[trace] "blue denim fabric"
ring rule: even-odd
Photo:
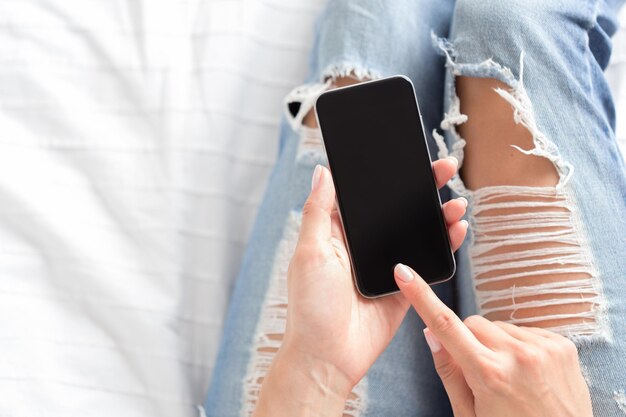
[[[469,76],[497,78],[510,85],[516,84],[520,71],[520,53],[524,52],[524,85],[533,104],[538,126],[558,148],[560,158],[575,169],[568,181],[585,228],[607,302],[609,337],[578,340],[582,365],[591,388],[595,413],[599,416],[623,416],[613,397],[618,390],[626,388],[626,307],[624,292],[626,225],[619,215],[626,213],[626,170],[615,141],[613,103],[603,75],[611,49],[610,38],[616,27],[615,14],[623,1],[459,0],[455,6],[454,1],[394,0],[393,4],[379,0],[331,0],[317,22],[309,84],[320,83],[326,76],[349,73],[382,76],[404,73],[413,80],[427,133],[437,128],[454,92],[452,71]],[[300,135],[285,122],[281,131],[280,153],[261,207],[231,303],[212,381],[205,405],[207,416],[232,417],[240,415],[245,394],[243,384],[254,347],[253,342],[277,248],[290,212],[301,208],[310,188],[310,178],[315,164],[326,162],[322,152],[311,152],[299,157]],[[360,416],[452,416],[448,401],[433,367],[430,353],[421,334],[423,324],[412,311],[388,348],[367,375],[366,406]],[[440,297],[464,316],[476,313],[466,252],[463,248],[459,253],[457,279],[435,287]],[[454,52],[454,64],[446,72],[444,58],[432,44],[431,31],[449,39]],[[511,69],[511,74],[478,66],[488,58]],[[436,160],[437,146],[429,135],[429,147]],[[449,190],[443,190],[442,199],[449,199]],[[451,146],[455,139],[448,137]]]
[[[623,416],[614,397],[616,393],[626,388],[626,307],[625,284],[626,258],[620,255],[626,247],[626,224],[623,219],[626,208],[626,168],[615,138],[615,113],[610,91],[603,72],[608,63],[611,50],[611,37],[617,29],[616,15],[623,1],[560,1],[520,0],[503,2],[495,0],[458,0],[448,40],[454,55],[446,86],[446,103],[450,103],[455,94],[453,80],[456,75],[496,78],[512,86],[519,85],[522,72],[520,56],[523,51],[523,85],[533,105],[537,126],[556,147],[562,168],[561,177],[571,192],[572,200],[586,234],[596,270],[603,287],[606,309],[602,314],[607,321],[607,333],[598,337],[576,338],[582,368],[590,388],[595,416]],[[471,276],[466,270],[460,270],[460,300],[470,299]],[[489,58],[494,62],[511,69],[510,75],[498,68],[479,65]],[[472,302],[461,308],[466,314],[476,307]],[[454,143],[455,139],[448,136],[448,144]]]

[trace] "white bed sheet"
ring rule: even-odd
[[[0,0],[0,416],[174,417],[195,415],[211,373],[228,296],[276,153],[282,97],[305,76],[313,19],[324,0],[121,0],[113,2],[90,0]],[[626,31],[620,32],[609,74],[618,107],[618,137],[626,145]]]
[[[313,29],[311,24],[322,0],[118,0],[0,0],[0,416],[129,416],[174,417],[195,415],[204,395],[213,366],[229,293],[275,156],[283,96],[305,77]]]

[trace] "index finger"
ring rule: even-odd
[[[473,359],[477,356],[491,352],[489,348],[483,345],[465,325],[456,314],[441,301],[426,282],[413,270],[404,264],[397,264],[394,269],[394,273],[398,287],[417,312],[431,332],[435,334],[445,348],[454,358],[461,367],[470,367],[475,363]]]

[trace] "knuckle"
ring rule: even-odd
[[[564,353],[564,348],[562,344],[562,341],[557,341],[557,342],[550,340],[549,340],[544,344],[544,349],[551,357],[556,358],[565,356]]]
[[[482,383],[483,388],[492,393],[506,393],[510,384],[509,372],[504,366],[486,358],[482,358],[479,362],[478,370]]]
[[[517,349],[515,353],[515,359],[520,365],[526,369],[533,369],[541,367],[545,362],[545,353],[541,350],[535,347],[528,346],[524,346],[524,347]]]
[[[472,330],[480,326],[483,322],[484,318],[478,315],[473,315],[464,319],[463,323],[471,330]]]
[[[316,202],[312,201],[309,197],[305,202],[302,209],[302,214],[304,217],[308,217],[315,213],[319,208]]]
[[[482,356],[478,356],[480,357],[477,357],[475,362],[479,373],[481,375],[489,375],[493,369],[497,369],[498,367],[494,364],[493,360],[486,358],[488,357]]]
[[[436,333],[446,333],[453,329],[454,327],[458,325],[459,320],[457,316],[450,310],[446,309],[437,314],[433,324],[432,325],[432,330]]]
[[[442,380],[443,381],[447,380],[454,376],[458,369],[452,361],[444,361],[446,362],[439,363],[435,366],[437,373]]]

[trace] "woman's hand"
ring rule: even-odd
[[[359,295],[353,284],[350,263],[342,232],[342,227],[335,205],[335,192],[330,172],[322,166],[317,166],[312,181],[312,190],[304,206],[299,240],[288,271],[288,298],[287,325],[282,345],[263,385],[256,415],[288,415],[295,408],[301,410],[311,407],[319,414],[322,409],[330,415],[341,415],[343,404],[353,386],[360,380],[389,343],[403,319],[410,305],[401,293],[376,299],[366,299]],[[464,215],[467,204],[466,199],[457,199],[445,203],[443,208],[452,247],[457,250],[466,235],[467,223],[459,220]],[[433,169],[438,187],[442,187],[457,171],[458,163],[453,157],[434,162]],[[281,404],[272,403],[272,391],[279,392],[288,389],[293,395],[281,395]],[[298,404],[289,410],[285,398],[298,400]]]
[[[335,202],[335,192],[330,172],[322,166],[318,166],[313,177],[312,191],[304,206],[300,237],[288,273],[288,300],[287,328],[284,340],[284,347],[308,356],[316,357],[333,365],[348,378],[351,384],[356,384],[364,375],[392,338],[407,312],[409,304],[400,293],[378,299],[367,299],[359,295],[354,286],[349,259]],[[460,246],[465,235],[467,224],[458,220],[465,214],[466,203],[465,199],[448,202],[443,208],[454,251]],[[444,159],[432,165],[440,187],[444,185],[457,170],[456,160]]]
[[[480,316],[471,316],[463,322],[444,304],[440,301],[428,285],[410,267],[399,265],[395,268],[396,281],[403,294],[411,303],[428,327],[424,332],[432,352],[437,371],[443,382],[451,402],[455,417],[544,417],[593,417],[588,388],[581,374],[575,345],[566,338],[543,329],[516,326],[500,322],[491,322]]]

